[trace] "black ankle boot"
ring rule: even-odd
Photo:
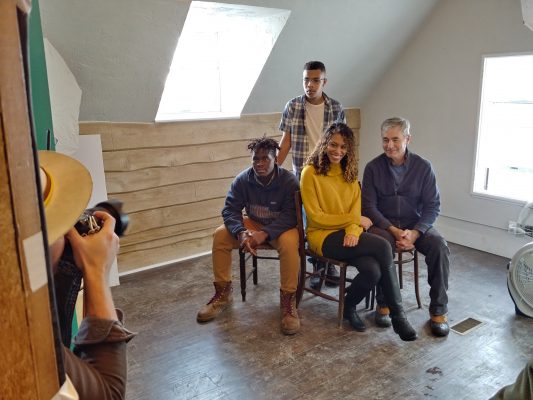
[[[391,319],[394,332],[398,334],[403,341],[413,341],[417,339],[417,334],[405,316],[392,316]]]
[[[356,306],[346,306],[344,310],[344,318],[348,319],[350,324],[356,331],[363,332],[367,329],[364,323],[359,316],[356,310]]]
[[[392,264],[381,270],[382,274],[381,283],[387,304],[390,310],[391,320],[394,331],[399,335],[402,340],[407,341],[412,341],[417,338],[417,334],[408,321],[403,308],[401,295],[395,266]]]

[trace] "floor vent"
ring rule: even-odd
[[[451,329],[455,332],[462,335],[465,335],[483,324],[485,323],[479,320],[469,317],[465,319],[452,326]]]

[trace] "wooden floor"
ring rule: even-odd
[[[300,307],[302,331],[293,337],[282,336],[279,329],[279,281],[278,264],[273,261],[261,261],[259,285],[254,287],[250,279],[247,300],[244,304],[237,289],[233,308],[212,322],[201,325],[196,322],[196,312],[213,294],[210,256],[123,277],[120,286],[113,289],[116,305],[126,312],[126,327],[139,333],[128,347],[129,374],[127,399],[235,399],[239,400],[258,399],[487,399],[500,387],[513,381],[533,352],[533,319],[516,316],[506,285],[506,259],[450,243],[452,255],[449,295],[449,320],[452,325],[468,317],[478,318],[484,323],[464,336],[451,332],[447,338],[431,337],[427,323],[429,298],[425,262],[421,262],[421,292],[424,309],[417,309],[410,268],[406,268],[402,293],[410,321],[420,334],[416,342],[402,342],[391,329],[377,328],[372,321],[372,312],[363,312],[369,329],[363,333],[352,331],[346,321],[342,330],[336,326],[336,304],[305,294]],[[234,278],[238,287],[238,273],[234,265]]]

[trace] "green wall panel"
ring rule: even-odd
[[[51,109],[44,48],[42,28],[38,0],[32,0],[32,9],[30,15],[29,26],[30,82],[33,119],[38,149],[43,150],[47,149],[47,140],[48,132],[50,132],[50,144],[52,151],[56,148],[53,134],[53,130]]]

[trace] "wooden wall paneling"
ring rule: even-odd
[[[222,217],[220,216],[210,218],[197,220],[163,227],[151,229],[149,230],[131,234],[127,233],[124,237],[121,238],[121,250],[127,250],[127,246],[173,236],[198,230],[207,229],[212,229],[212,231],[223,223]]]
[[[190,203],[222,197],[226,196],[229,187],[234,178],[225,178],[212,180],[191,182],[180,184],[153,188],[135,192],[123,193],[119,196],[124,203],[124,209],[128,213],[159,208],[174,205]]]
[[[182,258],[194,256],[211,250],[212,238],[212,233],[207,236],[175,243],[167,246],[154,249],[143,250],[136,252],[121,254],[118,257],[118,262],[122,267],[121,272],[129,271],[164,262],[170,263]]]
[[[212,236],[214,230],[210,227],[205,229],[197,229],[186,232],[173,236],[162,238],[157,239],[146,242],[124,246],[123,250],[123,254],[127,254],[129,252],[136,252],[145,250],[161,248],[174,244],[188,240],[195,239]]]
[[[80,123],[80,134],[100,134],[102,138],[102,151],[115,151],[129,149],[135,149],[155,147],[168,147],[194,145],[256,138],[265,134],[270,137],[281,136],[277,129],[281,114],[276,114],[247,115],[237,119],[160,123],[149,124],[135,123],[114,123],[84,122]]]
[[[217,199],[213,199],[180,205],[177,205],[133,213],[130,214],[130,225],[128,228],[128,233],[132,233],[147,231],[151,229],[204,219],[219,216],[224,203],[225,196]]]
[[[347,125],[353,130],[355,135],[356,153],[356,160],[359,161],[359,152],[360,130],[361,124],[360,109],[351,108],[346,110],[345,114],[346,114]],[[379,134],[379,129],[376,133]],[[358,167],[361,168],[361,166]]]
[[[59,385],[55,355],[47,284],[40,285],[30,268],[43,267],[44,259],[37,257],[39,264],[29,263],[22,242],[38,234],[41,230],[31,140],[30,126],[16,6],[15,1],[0,1],[0,120],[2,139],[0,162],[1,198],[1,239],[2,249],[0,275],[0,289],[2,300],[0,311],[1,320],[0,363],[2,370],[0,377],[2,397],[21,399],[49,399],[57,392]],[[38,252],[38,248],[33,247],[29,250]],[[42,239],[36,247],[43,245]],[[45,272],[39,269],[37,273]]]
[[[246,148],[249,140],[238,140],[238,141],[210,143],[199,146],[187,146],[124,150],[113,152],[103,152],[104,167],[106,171],[129,171],[157,167],[170,167],[198,163],[203,163],[230,160],[237,157],[244,157],[250,154]]]
[[[108,193],[113,195],[128,192],[132,192],[136,191],[181,183],[197,181],[201,177],[205,177],[205,179],[217,179],[230,177],[234,177],[237,173],[250,166],[250,155],[231,159],[208,163],[199,163],[162,168],[150,168],[132,171],[121,172],[106,171],[105,176]]]

